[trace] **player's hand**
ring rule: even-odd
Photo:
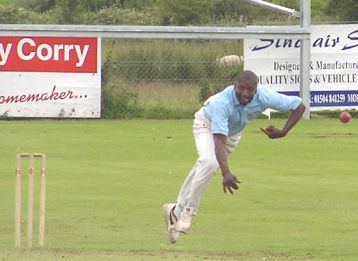
[[[269,138],[273,139],[285,137],[284,136],[287,134],[281,130],[276,128],[272,125],[264,129],[262,128],[260,128],[261,131],[266,134]]]
[[[237,179],[237,177],[231,174],[227,174],[223,176],[223,183],[222,181],[224,193],[227,193],[228,190],[232,195],[235,192],[233,191],[238,189],[241,182]]]

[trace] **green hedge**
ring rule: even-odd
[[[175,40],[103,40],[103,64],[102,81],[106,96],[104,104],[105,111],[104,116],[112,118],[131,117],[162,118],[181,118],[191,116],[197,108],[197,105],[201,103],[212,94],[217,92],[231,82],[238,72],[242,70],[242,64],[229,67],[218,66],[217,58],[230,54],[242,55],[242,41]],[[182,84],[190,84],[199,90],[196,98],[191,105],[183,105],[186,101],[179,102],[179,106],[175,106],[169,101],[173,99],[168,93],[167,102],[158,102],[154,100],[138,102],[138,86],[149,88],[156,93],[155,85],[159,82],[165,84],[167,89],[176,88]],[[184,99],[178,96],[177,100]]]

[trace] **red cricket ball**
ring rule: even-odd
[[[340,121],[344,123],[348,123],[350,121],[351,117],[350,113],[345,111],[343,112],[341,112],[339,116]]]

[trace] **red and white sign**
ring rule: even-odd
[[[100,117],[101,87],[100,63],[101,53],[100,39],[83,37],[0,37],[0,115],[11,117],[37,117],[96,118]]]

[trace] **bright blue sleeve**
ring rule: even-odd
[[[290,96],[279,93],[269,88],[263,87],[261,92],[260,95],[260,100],[264,103],[265,109],[270,108],[278,111],[283,112],[291,111],[297,108],[302,101],[303,100],[299,97],[295,96]]]
[[[209,104],[210,108],[209,108],[211,119],[211,129],[214,134],[221,134],[227,136],[229,131],[228,128],[228,121],[229,115],[227,107],[223,102],[218,102],[214,103]]]

